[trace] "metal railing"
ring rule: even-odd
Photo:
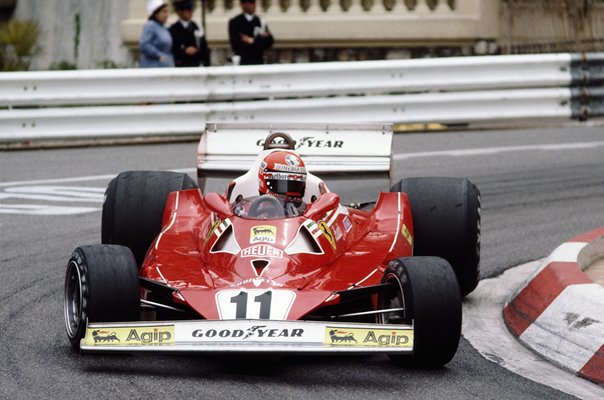
[[[175,69],[97,70],[8,73],[0,74],[0,142],[15,142],[31,140],[201,134],[205,121],[222,122],[295,122],[422,123],[463,124],[513,121],[586,119],[603,115],[602,90],[604,54],[596,53],[426,59],[337,63],[298,64]]]

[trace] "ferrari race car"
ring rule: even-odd
[[[64,306],[67,335],[73,347],[85,352],[229,352],[386,354],[397,364],[435,366],[448,363],[456,352],[461,332],[461,297],[471,292],[478,284],[480,253],[480,197],[477,187],[465,178],[410,178],[401,180],[369,204],[344,206],[320,176],[345,173],[355,176],[390,173],[392,133],[390,126],[341,126],[291,125],[284,127],[246,125],[208,124],[197,150],[198,183],[184,173],[135,171],[121,173],[108,184],[102,214],[102,244],[77,247],[67,263]],[[294,205],[274,195],[282,177],[305,185]],[[223,194],[203,193],[209,177],[235,175],[244,168],[248,171],[231,182]],[[267,174],[267,160],[276,152],[286,157]]]

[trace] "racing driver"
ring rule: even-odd
[[[303,161],[296,153],[283,150],[278,150],[272,152],[265,157],[260,164],[258,172],[259,192],[259,196],[268,195],[275,197],[282,205],[286,217],[294,217],[303,214],[306,208],[306,204],[303,199],[305,193],[307,172]],[[234,212],[239,215],[243,212],[243,204],[242,199],[237,199]]]

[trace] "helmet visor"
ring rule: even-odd
[[[305,183],[306,178],[305,174],[298,174],[278,172],[269,173],[271,172],[265,174],[265,179],[267,187],[271,192],[292,197],[304,197]]]

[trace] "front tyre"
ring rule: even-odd
[[[475,289],[479,281],[480,267],[480,238],[481,232],[480,193],[475,184],[464,178],[429,177],[425,178],[409,178],[401,180],[391,188],[392,192],[406,192],[410,202],[414,229],[414,256],[435,256],[444,258],[449,262],[455,272],[463,296],[467,295]]]
[[[382,283],[394,283],[393,288],[379,296],[378,305],[380,309],[404,309],[382,315],[379,322],[386,324],[414,324],[414,343],[412,355],[390,354],[389,356],[395,364],[432,367],[442,366],[450,361],[456,353],[461,334],[462,310],[460,292],[454,272],[446,260],[436,257],[409,257],[395,259],[389,263],[382,279]]]
[[[79,349],[80,341],[85,335],[87,322],[112,322],[135,321],[139,319],[140,307],[138,268],[132,252],[127,247],[112,245],[91,245],[76,248],[68,261],[65,281],[64,302],[64,312],[67,335],[73,348]]]
[[[148,249],[161,230],[163,215],[168,196],[171,192],[197,188],[196,183],[187,174],[163,171],[130,171],[121,173],[110,182],[105,193],[105,200],[103,205],[101,231],[103,244],[114,244],[128,247],[133,253],[140,268]]]

